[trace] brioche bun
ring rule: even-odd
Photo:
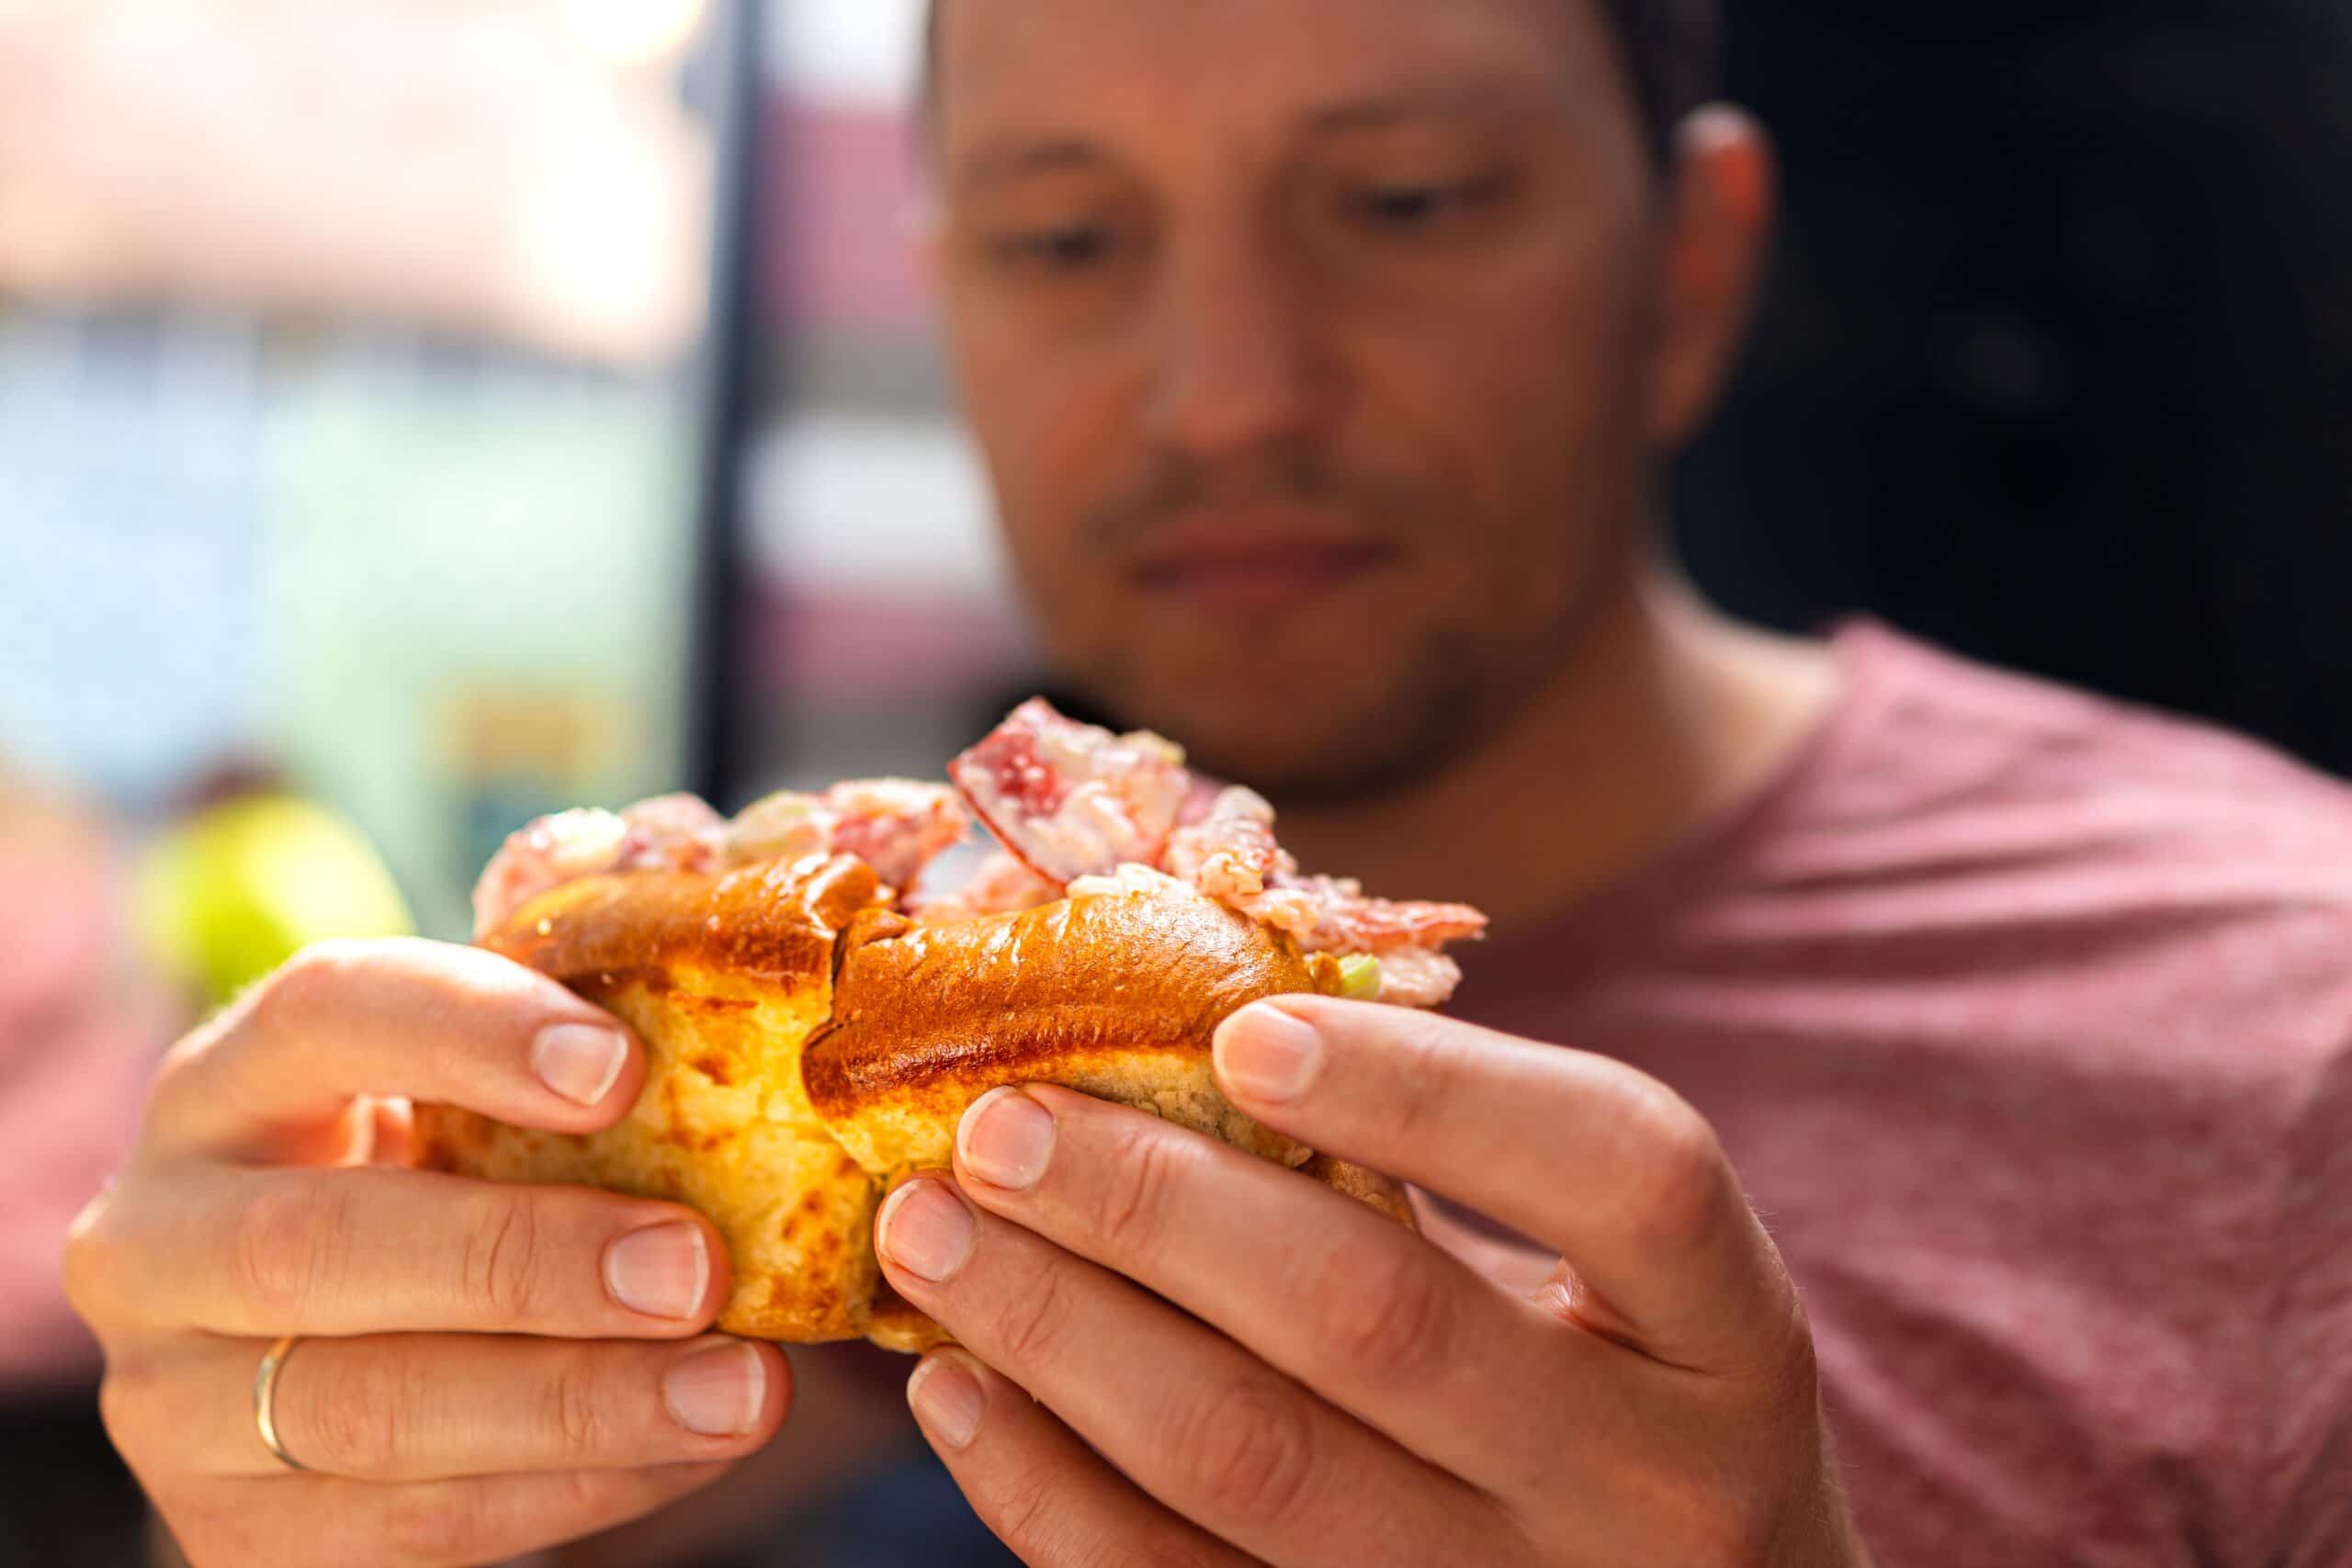
[[[1303,955],[1291,937],[1208,898],[1145,889],[1079,893],[1026,911],[925,925],[899,914],[865,861],[839,854],[707,873],[644,871],[582,876],[532,900],[483,939],[484,946],[568,986],[624,1020],[646,1044],[649,1072],[634,1107],[616,1127],[576,1137],[511,1127],[452,1107],[419,1107],[418,1145],[428,1168],[501,1180],[580,1183],[692,1205],[717,1224],[733,1256],[733,1287],[718,1325],[731,1334],[801,1343],[866,1337],[891,1348],[920,1352],[947,1337],[884,1284],[871,1247],[875,1211],[890,1186],[916,1171],[947,1167],[959,1117],[980,1096],[1004,1084],[1055,1083],[1155,1114],[1307,1175],[1409,1225],[1400,1190],[1377,1174],[1317,1155],[1242,1115],[1216,1089],[1210,1066],[1212,1032],[1230,1013],[1265,997],[1337,989],[1333,960]]]

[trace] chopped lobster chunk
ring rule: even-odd
[[[1279,873],[1295,874],[1296,863],[1280,848],[1273,836],[1274,809],[1261,796],[1247,788],[1232,787],[1220,791],[1201,818],[1171,833],[1161,865],[1170,874],[1193,881],[1214,898],[1262,891],[1269,878]]]
[[[934,887],[922,883],[902,900],[908,913],[925,923],[944,923],[998,914],[1015,913],[1048,903],[1062,896],[1063,891],[1033,872],[1012,853],[998,848],[988,854],[960,886]]]
[[[1273,927],[1298,934],[1315,926],[1321,907],[1309,894],[1279,884],[1296,875],[1296,862],[1277,844],[1272,832],[1274,810],[1262,797],[1243,787],[1223,789],[1204,817],[1172,833],[1162,865],[1169,874],[1193,883],[1200,891]]]
[[[726,859],[732,864],[814,854],[848,853],[865,860],[884,884],[901,888],[911,886],[926,863],[965,839],[970,824],[953,789],[897,779],[839,784],[821,795],[783,791],[745,808],[725,832]]]
[[[699,869],[716,857],[723,819],[695,795],[670,795],[639,803],[618,814],[594,809],[571,810],[539,818],[511,835],[485,868],[473,892],[476,937],[494,930],[533,899],[571,880],[605,873],[655,869]]]
[[[912,885],[927,863],[967,837],[971,824],[954,789],[895,779],[838,784],[822,798],[832,817],[831,850],[863,858],[885,885],[902,889]]]
[[[502,926],[513,914],[541,895],[576,878],[618,869],[630,834],[628,824],[613,812],[580,808],[541,818],[510,835],[484,869],[473,891],[474,931],[477,940]]]
[[[1274,812],[1267,801],[1245,788],[1223,790],[1204,817],[1172,834],[1163,869],[1195,885],[1202,892],[1277,929],[1293,933],[1304,951],[1386,956],[1419,950],[1429,959],[1446,942],[1478,935],[1487,923],[1479,911],[1459,905],[1400,904],[1365,897],[1355,881],[1298,875],[1296,863],[1273,838]],[[1383,996],[1408,983],[1416,992],[1436,987],[1445,977],[1436,969],[1422,976],[1417,969],[1401,980],[1384,981]]]
[[[1354,880],[1279,874],[1269,897],[1295,897],[1306,901],[1313,913],[1302,926],[1292,928],[1304,952],[1372,955],[1379,961],[1379,1001],[1410,1007],[1436,1007],[1449,998],[1462,976],[1458,965],[1439,950],[1447,943],[1481,936],[1487,922],[1482,912],[1464,905],[1396,902],[1366,897]]]
[[[618,870],[704,870],[719,859],[728,821],[699,797],[689,794],[675,794],[645,800],[626,807],[619,816],[629,830]]]
[[[1282,889],[1301,894],[1313,901],[1316,917],[1311,926],[1300,932],[1301,948],[1312,952],[1366,952],[1385,958],[1392,951],[1416,947],[1437,948],[1446,943],[1481,936],[1487,923],[1482,912],[1465,905],[1390,901],[1365,896],[1357,881],[1322,876],[1283,876],[1276,879]]]
[[[965,837],[970,826],[954,792],[946,787],[889,780],[840,784],[820,796],[788,792],[763,798],[730,822],[695,795],[667,795],[638,803],[618,813],[580,809],[537,820],[509,838],[478,882],[474,901],[476,939],[495,930],[533,899],[570,881],[603,874],[647,871],[709,871],[771,860],[846,852],[866,859],[881,881],[897,887],[910,885],[926,863]]]
[[[724,854],[729,864],[739,865],[776,859],[794,859],[831,852],[833,827],[819,795],[787,791],[771,795],[744,808],[728,826],[724,838]]]
[[[1069,894],[1210,898],[1290,936],[1317,964],[1331,967],[1340,994],[1418,1008],[1448,999],[1461,974],[1441,947],[1484,932],[1485,917],[1463,904],[1400,903],[1367,897],[1355,881],[1305,875],[1274,838],[1274,809],[1258,794],[1192,775],[1178,747],[1147,731],[1122,736],[1069,720],[1041,700],[1026,704],[949,767],[955,788],[896,780],[843,783],[821,794],[783,793],[763,799],[729,822],[694,795],[660,796],[615,814],[586,809],[539,819],[512,837],[485,871],[474,897],[478,936],[489,933],[539,895],[575,878],[613,872],[722,869],[772,860],[845,853],[862,857],[918,921],[933,924],[1028,910]],[[970,839],[967,805],[1000,846],[974,861],[948,852]]]
[[[1109,875],[1082,877],[1072,882],[1067,890],[1069,897],[1136,897],[1200,900],[1203,896],[1195,886],[1159,870],[1129,862]]]
[[[1436,1008],[1450,999],[1463,975],[1453,959],[1427,948],[1409,947],[1392,950],[1377,958],[1377,993],[1373,998],[1384,1003],[1410,1008]]]
[[[948,772],[971,808],[1002,845],[1039,875],[1060,886],[1080,876],[1111,874],[1124,863],[1158,866],[1193,783],[1180,749],[1148,731],[1119,736],[1100,728],[1077,724],[1037,699],[1016,709],[999,728],[951,763]]]

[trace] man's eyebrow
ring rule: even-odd
[[[1488,121],[1523,118],[1536,109],[1534,96],[1508,87],[1448,84],[1374,94],[1320,105],[1299,116],[1300,126],[1310,133],[1322,134],[1381,129],[1425,119]]]
[[[951,173],[952,184],[967,188],[1000,184],[1026,175],[1098,167],[1108,160],[1099,145],[1076,136],[1032,140],[1009,138],[988,142],[955,161]]]
[[[1298,122],[1309,134],[1329,134],[1378,129],[1426,119],[1492,122],[1527,118],[1542,111],[1542,100],[1536,94],[1496,85],[1442,84],[1337,100],[1307,109]],[[956,187],[969,189],[1001,184],[1028,175],[1101,168],[1113,161],[1098,142],[1078,135],[1030,137],[1004,136],[989,141],[951,162],[950,181]]]

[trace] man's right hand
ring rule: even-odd
[[[707,1334],[729,1290],[729,1258],[714,1227],[688,1209],[580,1189],[493,1184],[407,1168],[407,1102],[447,1102],[524,1126],[573,1134],[612,1125],[628,1111],[644,1077],[642,1049],[615,1020],[545,978],[472,949],[392,942],[326,944],[303,954],[172,1051],[159,1073],[132,1162],[75,1223],[65,1259],[70,1295],[107,1351],[101,1409],[113,1438],[194,1564],[478,1564],[538,1551],[648,1513],[712,1482],[775,1433],[788,1402],[787,1368],[777,1349]],[[301,1335],[283,1362],[273,1403],[277,1437],[303,1472],[290,1471],[263,1445],[254,1416],[254,1371],[270,1345]]]

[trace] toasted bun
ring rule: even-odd
[[[729,1333],[803,1343],[864,1337],[893,1349],[919,1351],[945,1338],[938,1326],[887,1289],[871,1249],[872,1221],[884,1191],[912,1171],[947,1167],[961,1113],[991,1088],[1027,1082],[1055,1082],[1157,1114],[1289,1166],[1410,1224],[1400,1190],[1377,1174],[1319,1156],[1241,1115],[1214,1086],[1210,1038],[1225,1016],[1262,997],[1317,990],[1317,971],[1286,937],[1209,900],[1122,892],[1077,897],[1022,913],[921,928],[895,914],[864,863],[845,856],[707,874],[650,872],[582,878],[531,902],[483,945],[568,985],[628,1021],[648,1046],[649,1072],[636,1106],[617,1127],[581,1137],[531,1132],[445,1107],[419,1108],[417,1138],[427,1165],[496,1179],[582,1183],[687,1203],[711,1217],[731,1249],[735,1282],[718,1325]]]
[[[1005,1083],[1052,1082],[1148,1111],[1284,1164],[1302,1164],[1308,1151],[1236,1111],[1213,1084],[1208,1043],[1219,1021],[1261,997],[1316,990],[1311,968],[1285,938],[1225,907],[1202,898],[1107,894],[1072,897],[1022,913],[940,927],[910,929],[894,915],[860,917],[844,938],[831,1027],[810,1043],[802,1069],[808,1095],[838,1139],[866,1169],[886,1173],[949,1164],[955,1128],[967,1107]]]

